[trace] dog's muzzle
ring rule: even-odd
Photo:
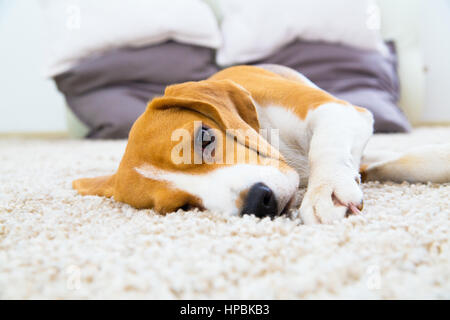
[[[250,188],[246,198],[240,215],[249,214],[253,214],[257,217],[263,218],[264,217],[274,217],[278,212],[278,206],[276,198],[274,193],[268,186],[263,183],[256,183]]]

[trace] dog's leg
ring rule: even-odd
[[[373,131],[373,118],[371,112],[353,106],[330,103],[321,106],[311,111],[307,118],[307,126],[310,131],[309,154],[308,152],[310,171],[308,182],[308,188],[301,205],[300,214],[305,224],[320,223],[328,223],[345,217],[348,210],[355,213],[361,208],[363,197],[359,184],[360,180],[359,169],[362,153]]]
[[[428,182],[443,183],[450,182],[450,144],[434,144],[436,145],[421,146],[408,150],[403,153],[389,153],[376,151],[376,157],[371,154],[364,154],[361,171],[365,181],[373,180],[382,181],[391,180],[389,181],[400,182],[406,181],[413,182]]]

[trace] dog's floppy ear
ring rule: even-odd
[[[257,111],[250,93],[241,86],[230,80],[206,80],[197,82],[188,82],[167,87],[163,97],[153,99],[149,106],[150,109],[166,109],[175,107],[193,110],[202,114],[216,122],[224,131],[230,129],[235,130],[236,138],[240,143],[269,157],[282,158],[278,151],[269,144],[258,132],[260,128]]]
[[[115,175],[108,176],[103,176],[92,178],[84,178],[73,181],[72,185],[74,189],[75,189],[82,195],[95,195],[109,197],[113,196],[114,191]]]
[[[206,81],[188,82],[167,87],[162,101],[154,100],[154,106],[162,108],[172,106],[169,99],[174,99],[174,104],[178,104],[181,100],[184,107],[193,109],[198,112],[202,113],[216,121],[220,121],[227,128],[242,128],[248,125],[257,132],[260,128],[257,111],[250,94],[246,89],[230,80],[204,80]]]

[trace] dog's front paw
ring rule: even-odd
[[[301,204],[300,211],[300,216],[305,224],[326,223],[330,223],[334,221],[342,219],[351,213],[358,214],[362,210],[363,200],[363,195],[359,186],[359,182],[358,178],[350,177],[352,178],[344,178],[327,181],[322,179],[319,184],[310,184]]]

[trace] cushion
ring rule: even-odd
[[[301,41],[297,40],[287,45],[269,57],[252,62],[253,64],[264,63],[271,63],[284,65],[293,68],[306,76],[320,87],[338,97],[359,106],[369,109],[375,115],[375,132],[408,132],[411,128],[409,122],[403,113],[396,105],[399,95],[399,83],[396,69],[397,61],[394,46],[392,42],[387,43],[388,54],[382,54],[376,51],[368,51],[343,45],[318,42]]]
[[[148,102],[154,97],[163,93],[167,84],[203,80],[218,71],[214,58],[213,50],[205,47],[186,45],[170,41],[162,44],[140,48],[125,48],[113,50],[101,56],[93,57],[84,60],[70,70],[59,75],[54,78],[58,88],[65,96],[68,105],[72,111],[88,128],[87,138],[126,138],[133,123],[145,109]]]
[[[383,53],[387,53],[379,32],[380,24],[379,9],[373,0],[295,0],[222,0],[219,1],[222,19],[221,30],[223,38],[223,45],[218,49],[217,61],[220,65],[225,66],[238,63],[246,63],[250,61],[263,58],[275,52],[284,45],[297,39],[346,44],[358,48],[370,50],[377,50]]]
[[[214,53],[212,49],[171,42],[140,48],[125,48],[113,50],[100,56],[93,57],[84,60],[68,71],[55,77],[58,88],[65,96],[70,109],[88,128],[88,138],[126,138],[133,123],[145,109],[149,100],[158,95],[162,95],[167,85],[180,82],[202,80],[210,76],[219,70],[214,60]],[[249,64],[272,63],[288,66],[304,74],[319,86],[333,94],[356,105],[368,108],[375,116],[375,132],[404,132],[410,129],[409,123],[396,104],[398,97],[398,79],[396,71],[396,57],[393,43],[388,44],[389,55],[383,55],[376,51],[363,50],[343,45],[297,40],[279,49],[280,50],[264,59],[253,61]]]
[[[47,76],[53,76],[68,70],[81,59],[89,56],[101,54],[115,48],[124,47],[140,47],[172,40],[182,43],[205,46],[211,48],[217,48],[221,42],[221,38],[216,19],[213,12],[207,4],[200,0],[130,0],[126,1],[120,0],[57,0],[40,0],[44,11],[44,20],[47,24],[48,41],[51,45],[48,54]]]

